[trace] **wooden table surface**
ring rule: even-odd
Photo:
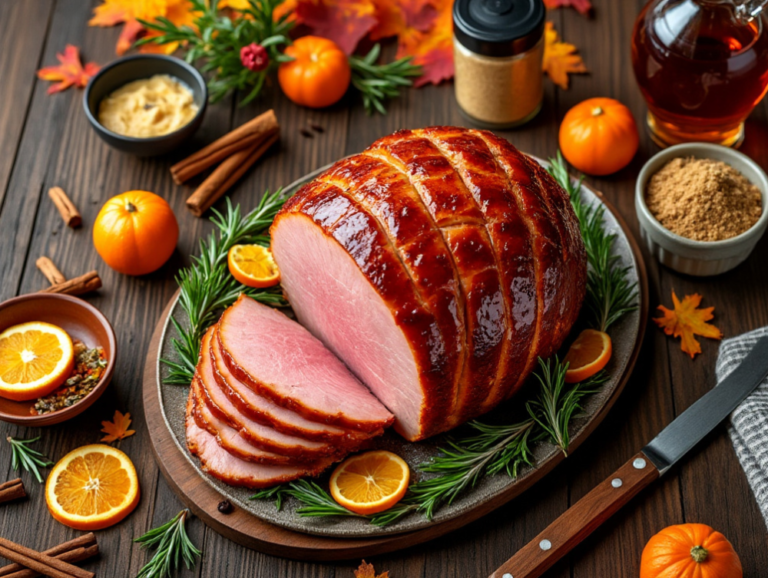
[[[87,565],[102,578],[134,576],[149,557],[131,540],[170,518],[183,507],[163,480],[153,459],[141,405],[141,376],[150,335],[163,308],[175,290],[174,276],[196,251],[198,239],[212,228],[207,220],[194,218],[183,205],[191,189],[174,185],[168,170],[171,163],[271,106],[282,125],[282,145],[267,156],[232,191],[231,198],[248,210],[266,189],[275,190],[314,169],[355,152],[396,129],[439,124],[466,124],[457,109],[451,84],[408,91],[389,106],[389,115],[368,117],[353,96],[328,110],[314,112],[292,105],[275,88],[244,109],[230,99],[209,108],[203,126],[186,148],[166,158],[140,159],[110,149],[93,133],[84,116],[81,91],[72,89],[53,96],[46,95],[48,84],[35,78],[37,68],[55,63],[55,55],[69,43],[79,46],[86,58],[104,65],[115,58],[114,48],[119,29],[99,29],[86,26],[96,0],[1,0],[0,7],[0,300],[40,289],[47,283],[35,266],[36,258],[47,254],[69,278],[97,268],[105,287],[87,299],[113,321],[120,350],[112,384],[99,402],[72,423],[36,430],[0,423],[1,436],[42,437],[38,447],[55,461],[73,448],[100,440],[100,423],[118,409],[131,412],[138,433],[120,444],[138,467],[143,494],[139,507],[127,520],[98,534],[102,558]],[[635,372],[614,410],[586,444],[538,486],[493,514],[435,542],[372,560],[379,570],[389,570],[392,578],[483,578],[647,442],[676,415],[713,386],[718,342],[702,340],[703,354],[692,362],[675,342],[651,324]],[[550,578],[637,577],[641,550],[650,536],[668,524],[697,521],[715,526],[731,540],[740,554],[746,577],[764,576],[768,561],[766,529],[723,426],[667,476],[635,500],[546,575]],[[631,72],[629,42],[633,22],[643,3],[638,0],[595,0],[595,14],[590,20],[569,9],[549,14],[565,39],[579,47],[591,74],[572,78],[571,90],[556,89],[548,80],[543,110],[528,126],[502,134],[522,150],[544,157],[556,153],[558,124],[569,107],[590,96],[612,96],[629,105],[640,124],[646,109]],[[91,244],[91,226],[101,204],[113,195],[130,189],[148,189],[170,201],[181,228],[177,252],[159,272],[138,279],[117,274],[103,264]],[[672,288],[680,295],[700,292],[706,306],[715,306],[715,322],[727,337],[768,323],[768,268],[765,264],[768,240],[764,238],[748,261],[730,273],[711,279],[688,278],[659,267],[646,253],[651,291],[650,304],[670,303]],[[194,518],[188,526],[192,539],[205,553],[193,572],[182,571],[179,576],[349,578],[359,561],[336,564],[299,563],[251,551],[229,542]],[[30,500],[0,507],[0,534],[41,550],[77,534],[53,520],[46,510],[42,487],[24,473]],[[637,235],[633,196],[635,178],[644,161],[657,150],[643,128],[640,152],[630,166],[610,178],[588,180],[618,207]],[[768,127],[764,102],[750,118],[743,150],[768,170]],[[54,185],[68,191],[84,216],[84,227],[74,231],[65,227],[46,193]],[[0,480],[16,477],[10,465],[10,445],[0,441]],[[309,120],[327,128],[310,140],[299,133]]]

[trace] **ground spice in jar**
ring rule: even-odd
[[[737,170],[724,162],[708,159],[691,158],[676,158],[666,164],[650,178],[646,190],[646,203],[651,213],[665,228],[678,235],[698,241],[718,241],[734,237],[750,229],[759,219],[762,213],[762,192]]]

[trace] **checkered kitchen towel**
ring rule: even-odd
[[[758,387],[732,414],[728,430],[738,458],[745,472],[764,519],[768,525],[768,379],[766,379]],[[720,347],[716,368],[718,384],[739,365],[760,338],[768,335],[768,327],[763,327],[736,337],[724,340]]]

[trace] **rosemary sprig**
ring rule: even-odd
[[[581,179],[575,186],[569,176],[567,166],[559,150],[556,158],[551,158],[549,171],[556,180],[568,193],[578,220],[586,250],[589,266],[585,304],[590,317],[590,325],[604,332],[619,319],[628,313],[637,309],[637,288],[635,283],[630,283],[627,274],[631,267],[621,267],[619,256],[612,253],[616,234],[606,231],[604,219],[605,206],[601,204],[591,205],[584,202],[581,193]]]
[[[166,18],[159,17],[153,22],[140,20],[141,24],[148,29],[159,32],[161,36],[149,37],[138,40],[137,45],[152,43],[160,45],[179,42],[186,52],[185,60],[191,64],[203,60],[201,71],[214,73],[208,82],[211,102],[216,102],[235,90],[250,90],[239,104],[244,105],[259,95],[268,76],[280,63],[290,61],[291,57],[284,54],[280,48],[291,43],[288,34],[294,24],[288,19],[291,14],[287,13],[275,20],[273,16],[274,9],[284,0],[249,0],[249,7],[239,11],[239,15],[234,20],[218,9],[218,0],[191,0],[190,9],[196,13],[194,28],[186,25],[178,26]],[[240,49],[255,42],[268,50],[270,63],[266,69],[259,71],[248,70],[240,61]]]
[[[189,321],[189,327],[185,328],[172,317],[172,321],[178,336],[170,340],[179,357],[178,361],[164,359],[160,360],[169,367],[170,371],[165,384],[188,385],[193,377],[203,333],[215,320],[218,312],[236,300],[240,293],[244,293],[261,302],[274,306],[286,306],[278,285],[267,289],[253,289],[240,284],[229,273],[226,262],[228,250],[234,245],[240,243],[257,243],[268,246],[269,238],[263,234],[271,224],[277,212],[285,202],[280,189],[274,193],[266,192],[256,208],[245,216],[241,216],[240,206],[233,206],[227,198],[227,209],[224,216],[215,210],[211,221],[217,228],[207,239],[200,242],[201,253],[199,257],[193,257],[191,266],[180,271],[177,278],[180,289],[179,302]]]
[[[527,403],[527,409],[531,417],[548,436],[551,442],[558,446],[566,456],[570,441],[568,428],[575,413],[581,409],[581,401],[585,396],[599,391],[601,385],[609,379],[604,370],[583,381],[567,387],[565,380],[565,374],[568,367],[568,363],[562,363],[555,357],[546,361],[539,358],[540,371],[533,374],[541,387],[537,397]]]
[[[41,436],[26,440],[12,438],[11,436],[7,436],[7,441],[11,444],[12,450],[12,467],[16,472],[20,467],[34,475],[38,483],[42,483],[42,477],[39,471],[38,467],[47,467],[53,465],[52,461],[38,451],[28,446],[40,440]]]
[[[300,479],[257,492],[249,499],[275,499],[276,509],[280,510],[286,497],[291,496],[297,499],[303,506],[297,510],[297,514],[304,517],[346,516],[366,518],[366,516],[355,513],[338,504],[327,491],[320,487],[316,482],[305,479]]]
[[[421,76],[423,67],[417,65],[413,65],[411,57],[402,58],[387,64],[376,64],[381,52],[380,44],[376,44],[365,57],[353,55],[349,57],[349,63],[352,70],[352,85],[362,94],[365,110],[370,116],[375,110],[382,114],[387,114],[383,103],[386,99],[399,96],[400,88],[412,86],[411,78]]]
[[[138,573],[137,578],[166,578],[181,567],[179,562],[183,561],[187,569],[193,568],[196,562],[195,558],[201,556],[202,552],[196,548],[187,535],[185,527],[185,522],[190,510],[185,509],[180,512],[172,519],[166,523],[149,531],[133,541],[139,543],[146,549],[157,548],[152,558]]]

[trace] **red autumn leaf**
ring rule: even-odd
[[[397,35],[410,28],[421,32],[427,32],[434,26],[438,13],[434,0],[375,0],[377,24],[370,33],[371,41]]]
[[[144,31],[144,27],[136,20],[132,19],[125,22],[122,30],[118,38],[116,46],[116,51],[117,55],[121,56],[131,48],[135,42]]]
[[[372,0],[299,0],[296,5],[295,14],[297,21],[305,25],[311,30],[312,34],[332,40],[348,55],[353,53],[358,43],[376,24],[375,7]]]
[[[545,6],[549,9],[554,9],[562,7],[572,7],[582,14],[587,15],[592,10],[592,6],[589,0],[544,0]]]
[[[453,57],[452,22],[452,0],[436,0],[435,8],[437,13],[434,23],[430,30],[423,32],[413,27],[409,27],[402,31],[399,37],[397,57],[413,56],[413,62],[423,67],[423,75],[413,83],[418,87],[428,83],[437,84],[452,77],[454,73]]]
[[[72,45],[67,45],[64,52],[56,54],[60,64],[56,66],[45,67],[37,71],[38,77],[43,80],[58,82],[48,88],[48,94],[59,92],[65,90],[73,85],[82,88],[86,86],[89,79],[98,72],[99,66],[94,63],[87,63],[84,68],[82,65],[78,48]]]

